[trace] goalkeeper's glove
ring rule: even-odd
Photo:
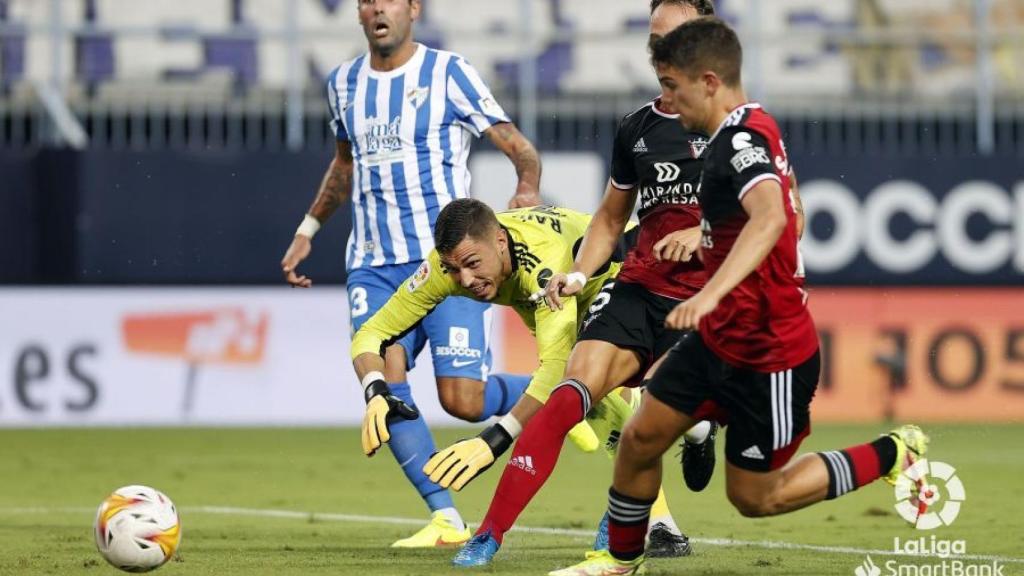
[[[375,380],[365,388],[365,398],[367,404],[362,426],[362,445],[364,452],[367,456],[373,456],[377,449],[384,443],[388,442],[390,438],[387,422],[389,418],[399,417],[406,420],[413,420],[419,418],[419,412],[394,395],[384,380]]]
[[[459,491],[473,479],[492,465],[497,458],[511,446],[513,439],[512,434],[499,424],[494,424],[472,439],[461,440],[449,447],[433,455],[427,462],[423,468],[424,473],[428,475],[431,481],[444,488],[450,488]]]

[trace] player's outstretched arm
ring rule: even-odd
[[[788,223],[779,183],[773,180],[764,180],[753,187],[741,198],[741,204],[749,217],[721,266],[700,292],[675,308],[666,318],[666,325],[675,330],[696,329],[702,317],[712,311],[721,299],[758,267],[775,245]]]
[[[311,253],[311,242],[314,235],[340,205],[348,201],[351,191],[353,168],[353,160],[350,141],[337,141],[336,152],[323,178],[313,203],[296,232],[294,237],[281,262],[282,271],[286,281],[294,287],[309,288],[312,284],[312,280],[306,276],[297,273],[296,268]]]
[[[419,417],[418,411],[393,395],[381,372],[372,372],[364,378],[364,397],[366,401],[366,408],[361,433],[361,439],[364,452],[367,456],[373,456],[383,443],[387,443],[390,439],[388,424],[388,419],[401,418],[407,420],[413,420]]]
[[[509,158],[515,168],[518,179],[517,190],[508,203],[508,208],[520,208],[541,205],[539,186],[541,171],[541,163],[538,152],[530,141],[510,122],[501,122],[487,129],[485,133],[494,145]]]
[[[364,453],[371,457],[380,446],[391,439],[387,426],[388,418],[397,417],[414,420],[419,413],[391,394],[384,376],[385,361],[382,354],[387,345],[416,325],[432,310],[456,290],[456,284],[442,269],[436,250],[431,252],[417,270],[401,285],[387,302],[368,320],[361,326],[352,339],[351,354],[353,365],[363,389],[367,406],[363,421],[362,442]]]
[[[509,413],[504,416],[496,423],[486,428],[476,437],[461,440],[438,452],[430,458],[423,468],[424,473],[434,482],[443,488],[449,488],[460,491],[470,482],[489,468],[512,444],[532,417],[539,411],[543,404],[529,394],[523,394]]]
[[[573,295],[581,291],[593,273],[605,264],[615,251],[617,244],[627,225],[635,202],[637,191],[635,187],[624,189],[617,188],[609,179],[602,202],[590,222],[570,273],[552,275],[545,289],[543,297],[551,310],[561,309],[563,305],[562,297]]]

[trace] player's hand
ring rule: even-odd
[[[653,254],[658,261],[689,262],[700,247],[701,233],[700,227],[693,227],[682,230],[671,232],[658,241],[653,247]]]
[[[429,476],[430,480],[443,488],[449,488],[459,491],[473,479],[492,465],[496,458],[490,445],[480,437],[469,439],[461,440],[437,453],[432,456],[423,467],[423,472]]]
[[[383,443],[387,443],[390,439],[390,434],[387,423],[389,418],[402,418],[406,420],[413,420],[419,417],[419,412],[392,394],[390,389],[384,381],[378,380],[368,386],[365,393],[367,404],[362,426],[362,445],[364,452],[367,456],[373,456]]]
[[[519,186],[515,194],[510,200],[508,204],[508,209],[531,207],[540,205],[542,201],[539,191],[530,186]]]
[[[579,293],[585,287],[585,281],[581,282],[578,276],[570,279],[568,274],[562,273],[557,273],[550,278],[542,293],[538,292],[548,306],[552,311],[559,310],[563,308],[562,298],[573,296]]]
[[[675,330],[696,330],[701,319],[715,308],[719,302],[717,298],[704,291],[700,291],[692,297],[676,306],[667,316],[665,322],[666,327]]]
[[[282,271],[285,279],[291,286],[296,287],[307,288],[312,285],[312,281],[307,276],[296,274],[295,268],[311,253],[311,239],[306,236],[297,233],[294,237],[281,262]]]

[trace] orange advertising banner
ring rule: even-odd
[[[876,421],[888,418],[901,421],[1024,421],[1024,290],[997,288],[823,288],[811,291],[810,305],[821,339],[823,361],[822,378],[812,408],[814,421]],[[502,359],[507,370],[523,372],[536,368],[536,348],[532,337],[512,310],[503,313]]]

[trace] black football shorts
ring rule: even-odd
[[[735,466],[752,471],[770,471],[784,466],[792,457],[802,441],[810,432],[810,404],[818,385],[820,372],[820,355],[817,351],[807,360],[791,369],[770,373],[735,367],[723,361],[706,347],[699,333],[691,331],[678,341],[648,383],[646,391],[662,402],[699,421],[712,419],[727,427],[725,452],[727,460]]]
[[[620,348],[634,350],[639,354],[642,363],[641,378],[649,365],[672,347],[685,332],[667,329],[664,325],[665,318],[680,301],[652,293],[639,284],[615,280],[605,285],[588,310],[578,341],[593,340],[608,342]]]

